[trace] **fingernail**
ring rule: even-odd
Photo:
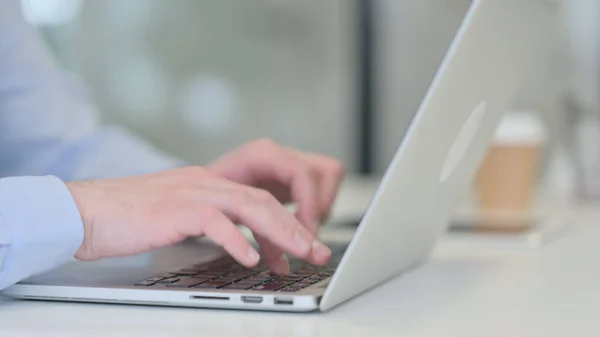
[[[279,258],[278,263],[285,264],[289,264],[289,261],[286,255],[284,254],[282,254]]]
[[[278,274],[288,274],[289,272],[289,261],[285,254],[282,254],[274,265],[274,270],[272,271]]]
[[[248,258],[251,263],[256,263],[260,260],[260,256],[256,250],[251,246],[250,246],[247,254]]]
[[[329,248],[324,245],[317,240],[315,240],[312,247],[312,251],[315,256],[316,257],[320,259],[326,259],[330,257],[331,256],[331,252]]]
[[[299,232],[297,232],[295,238],[296,244],[301,250],[306,251],[310,250],[311,245],[309,239],[307,238]]]

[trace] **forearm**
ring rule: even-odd
[[[80,214],[68,190],[62,181],[52,176],[44,177],[21,177],[0,179],[0,290],[5,288],[28,277],[53,269],[71,260],[83,242],[83,226]]]

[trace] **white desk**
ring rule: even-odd
[[[463,240],[448,238],[441,241],[428,262],[418,269],[383,286],[348,302],[327,313],[289,314],[243,312],[173,308],[15,301],[0,301],[0,337],[20,336],[121,336],[125,337],[182,336],[275,336],[279,337],[306,336],[457,336],[465,337],[478,336],[600,336],[600,207],[596,210],[581,208],[572,210],[579,228],[562,239],[541,248],[531,248],[524,245]]]

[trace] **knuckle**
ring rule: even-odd
[[[206,170],[202,167],[198,166],[188,166],[190,167],[186,167],[179,170],[179,176],[185,181],[191,181],[199,179],[201,177],[206,174]]]
[[[239,203],[247,206],[251,205],[256,206],[263,206],[271,204],[275,199],[270,193],[265,190],[260,189],[256,188],[243,188],[238,191],[236,196]]]
[[[269,138],[259,138],[252,143],[253,145],[263,149],[270,149],[277,148],[278,146],[278,144],[273,140]]]
[[[252,195],[249,191],[248,189],[239,189],[235,191],[230,192],[232,193],[231,198],[236,205],[241,208],[241,207],[246,208],[255,204],[255,200]]]
[[[334,174],[339,175],[341,176],[345,174],[345,168],[344,164],[340,161],[332,158],[329,164],[331,170]]]
[[[214,207],[208,206],[204,206],[200,207],[194,207],[196,218],[204,220],[201,222],[210,225],[215,225],[223,219],[223,215],[219,209]]]
[[[284,233],[285,234],[286,232],[288,236],[293,237],[294,233],[293,227],[288,224],[284,221],[280,219],[275,219],[277,220],[273,221],[273,225],[274,229],[278,232]]]
[[[251,193],[253,197],[258,203],[265,204],[271,204],[275,199],[273,195],[267,191],[262,189],[256,189],[251,191]]]
[[[294,238],[294,233],[295,233],[294,229],[281,219],[274,217],[270,216],[263,219],[266,228],[268,228],[268,233],[267,237],[276,238],[282,239],[284,241],[291,242]]]
[[[301,177],[306,176],[310,177],[314,176],[317,172],[316,168],[312,166],[308,163],[298,158],[295,158],[289,155],[287,159],[290,165],[288,166],[291,174],[295,177]]]
[[[288,159],[289,160],[293,161],[293,168],[297,171],[295,172],[306,174],[310,173],[313,169],[313,168],[310,164],[299,158],[295,158],[293,157]]]

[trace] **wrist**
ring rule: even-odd
[[[81,260],[90,260],[90,252],[93,251],[91,241],[91,233],[93,233],[94,221],[93,211],[90,210],[90,206],[87,201],[90,197],[91,186],[92,182],[70,182],[65,184],[71,195],[77,207],[83,224],[84,236],[82,243],[75,255],[75,258]]]

